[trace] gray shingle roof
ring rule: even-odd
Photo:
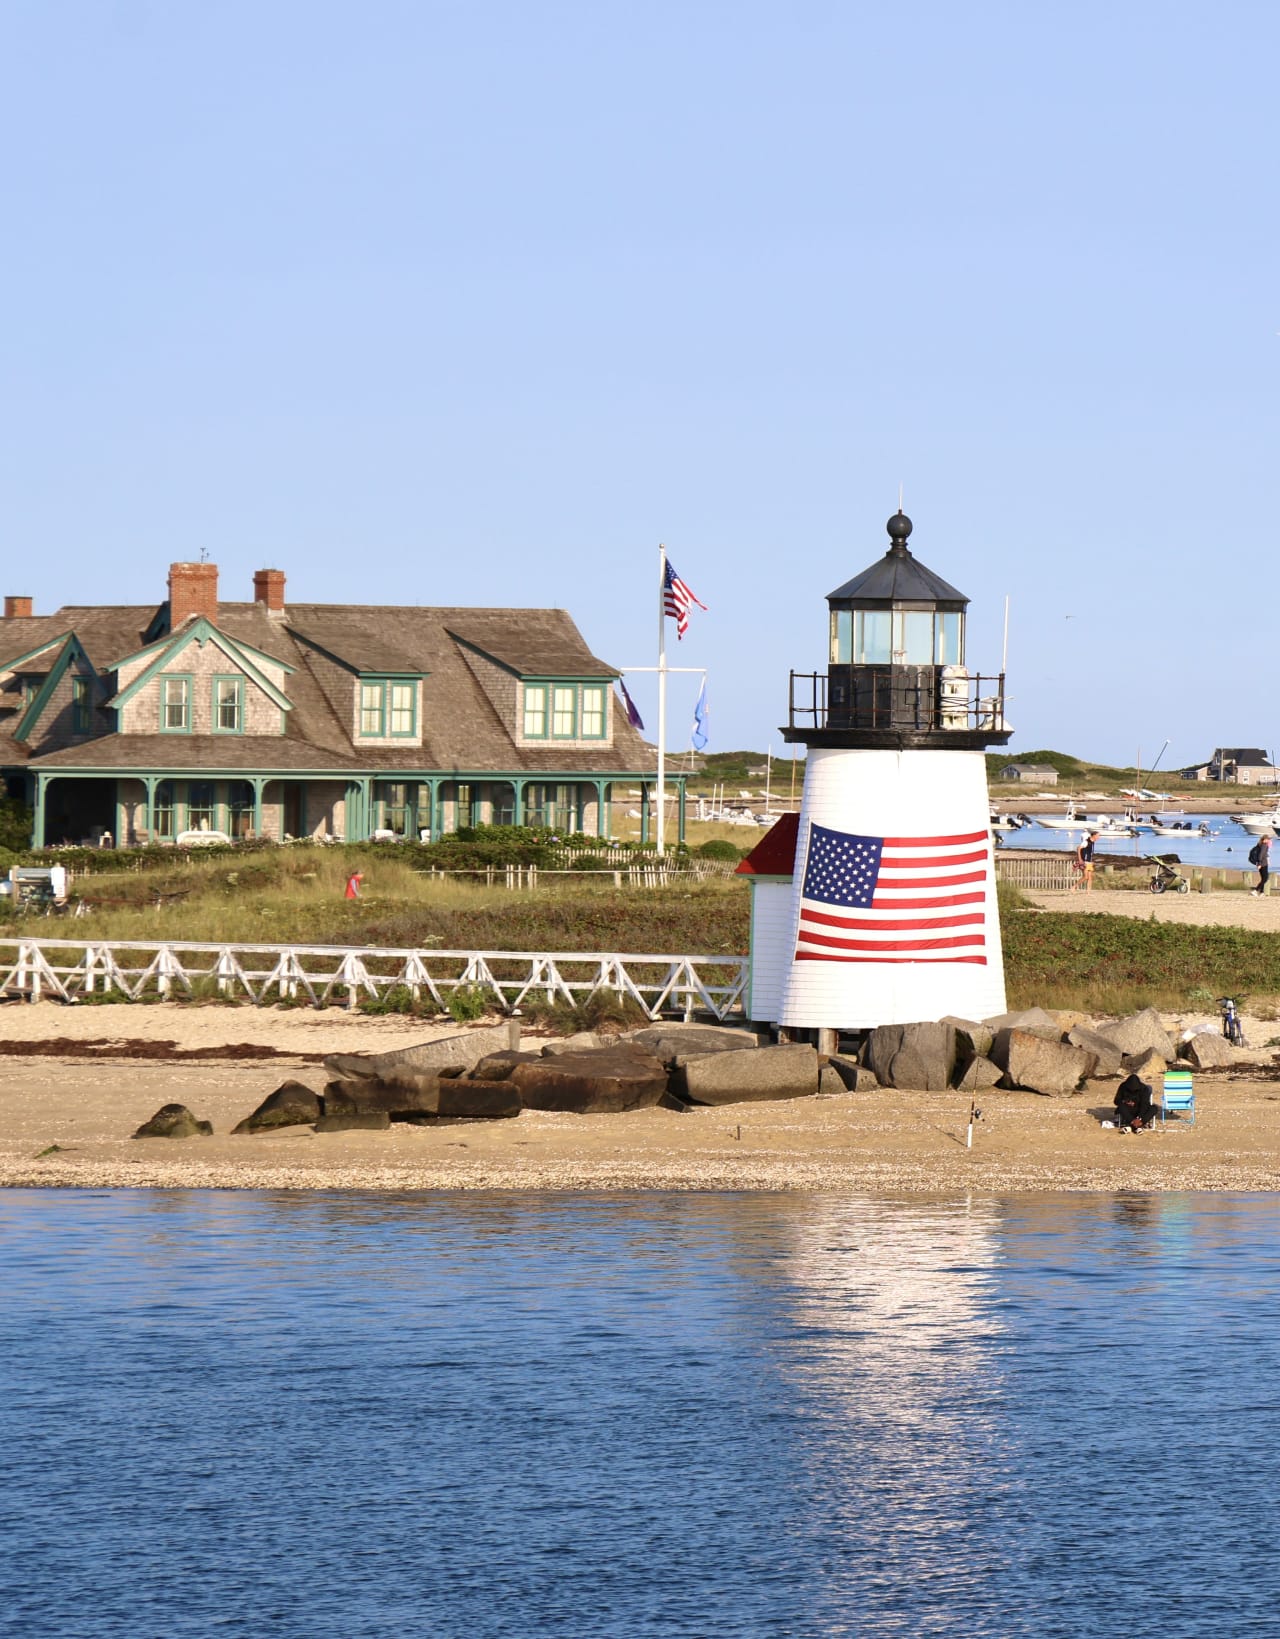
[[[467,644],[518,676],[611,679],[618,671],[593,655],[565,610],[435,608],[383,606],[290,605],[285,619],[270,616],[262,603],[220,603],[216,625],[228,635],[295,668],[284,684],[291,706],[283,736],[106,735],[31,759],[31,767],[232,771],[505,772],[587,777],[652,772],[657,752],[632,728],[621,709],[613,713],[613,745],[517,745],[510,701],[500,711]],[[156,606],[69,606],[48,617],[0,621],[0,653],[14,657],[72,630],[100,672],[141,648],[160,611]],[[422,745],[367,746],[352,740],[354,672],[423,675]],[[0,742],[0,757],[9,768],[27,760],[23,748]]]

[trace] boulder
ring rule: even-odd
[[[541,1049],[541,1055],[549,1057],[563,1053],[597,1049],[613,1045],[617,1038],[604,1036],[596,1032],[582,1031],[545,1043]]]
[[[1039,1007],[1027,1009],[986,1019],[984,1023],[992,1029],[993,1034],[1006,1029],[1016,1029],[1039,1036],[1047,1041],[1061,1041],[1063,1033],[1062,1028],[1051,1014]]]
[[[440,1119],[496,1120],[516,1118],[520,1113],[522,1106],[521,1096],[509,1078],[505,1082],[482,1081],[464,1077],[456,1079],[442,1079],[439,1084],[436,1117]],[[418,1116],[419,1121],[429,1117]]]
[[[408,1047],[375,1054],[336,1054],[325,1057],[324,1066],[331,1076],[347,1079],[366,1077],[384,1077],[390,1072],[399,1070],[436,1071],[452,1065],[465,1073],[480,1059],[499,1049],[518,1050],[520,1037],[519,1020],[509,1020],[499,1025],[469,1030]]]
[[[1122,1067],[1126,1074],[1135,1074],[1141,1079],[1155,1085],[1160,1084],[1168,1063],[1156,1049],[1149,1049],[1145,1051],[1126,1055],[1122,1061]]]
[[[469,1072],[468,1079],[476,1081],[501,1081],[509,1079],[512,1071],[519,1062],[537,1062],[542,1055],[533,1052],[503,1051],[488,1055],[477,1062]]]
[[[1089,1075],[1095,1077],[1110,1077],[1119,1074],[1123,1055],[1119,1047],[1108,1037],[1093,1029],[1078,1025],[1068,1031],[1066,1039],[1069,1044],[1094,1054],[1095,1064]]]
[[[938,1022],[952,1026],[956,1032],[958,1052],[962,1058],[984,1056],[989,1053],[995,1034],[990,1025],[954,1016],[946,1016]]]
[[[790,1044],[688,1057],[673,1076],[674,1089],[696,1103],[716,1106],[740,1102],[778,1100],[812,1096],[818,1091],[818,1056],[815,1047],[803,1044]]]
[[[390,1124],[390,1115],[384,1111],[347,1111],[321,1114],[314,1123],[314,1132],[327,1133],[357,1130],[386,1131]]]
[[[921,1022],[877,1027],[870,1034],[867,1054],[870,1067],[882,1085],[901,1089],[940,1091],[950,1087],[956,1067],[957,1049],[956,1027],[943,1022]]]
[[[848,1055],[837,1054],[829,1056],[827,1067],[836,1071],[843,1081],[845,1090],[860,1092],[877,1090],[880,1084],[873,1072]]]
[[[848,1090],[842,1075],[830,1064],[821,1064],[819,1068],[818,1093],[823,1096],[836,1096],[845,1094]]]
[[[1031,1030],[1005,1028],[997,1032],[990,1057],[1003,1073],[1002,1082],[1006,1087],[1028,1090],[1047,1096],[1064,1096],[1075,1092],[1081,1081],[1092,1072],[1095,1061],[1091,1053],[1070,1044],[1049,1040]]]
[[[472,1080],[466,1077],[450,1077],[401,1071],[393,1079],[371,1078],[327,1083],[324,1098],[325,1115],[384,1114],[397,1121],[428,1122],[436,1118],[507,1119],[519,1115],[522,1101],[510,1081]],[[535,1055],[533,1062],[542,1063]]]
[[[1233,1064],[1239,1061],[1238,1051],[1221,1033],[1206,1032],[1197,1034],[1179,1047],[1180,1057],[1197,1069],[1202,1069]]]
[[[271,1130],[294,1125],[311,1125],[321,1116],[323,1108],[320,1096],[307,1086],[295,1080],[288,1080],[265,1098],[255,1110],[232,1129],[233,1135]]]
[[[210,1121],[197,1119],[187,1107],[179,1103],[170,1103],[162,1107],[133,1133],[133,1138],[185,1138],[195,1136],[211,1136],[214,1130]]]
[[[648,1027],[629,1033],[625,1040],[651,1053],[668,1066],[674,1066],[685,1059],[707,1054],[758,1049],[760,1041],[754,1031],[727,1026],[670,1023]]]
[[[498,1085],[512,1088],[526,1110],[595,1114],[619,1113],[656,1106],[667,1092],[667,1071],[659,1058],[627,1042],[613,1047],[562,1054],[515,1066],[509,1081]]]
[[[982,1091],[998,1085],[1002,1077],[1002,1070],[987,1056],[979,1055],[971,1058],[956,1082],[957,1090],[975,1092]]]
[[[1166,1064],[1175,1058],[1174,1046],[1157,1013],[1153,1008],[1147,1008],[1124,1019],[1099,1026],[1099,1032],[1114,1042],[1125,1056],[1143,1053],[1153,1048],[1161,1054]]]

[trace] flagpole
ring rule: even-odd
[[[665,591],[666,561],[665,544],[659,545],[658,607],[658,747],[657,770],[658,798],[656,840],[656,852],[663,857],[665,846],[665,759],[666,717]]]

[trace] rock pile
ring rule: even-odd
[[[1081,1090],[1088,1081],[1137,1074],[1144,1080],[1155,1081],[1178,1056],[1195,1068],[1232,1064],[1248,1056],[1211,1031],[1198,1032],[1183,1044],[1174,1044],[1155,1009],[1148,1008],[1123,1019],[1092,1028],[1080,1022],[1080,1014],[1062,1015],[1035,1008],[978,1022],[951,1017],[938,1021],[879,1027],[870,1033],[865,1059],[881,1085],[924,1092],[949,1087],[976,1092],[991,1087],[1026,1090],[1056,1098]]]

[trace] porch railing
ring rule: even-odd
[[[43,939],[0,939],[0,993],[36,1000],[48,995],[69,1002],[112,991],[132,1002],[149,992],[173,1000],[198,994],[264,1004],[283,1001],[320,1007],[343,1004],[352,1009],[402,987],[418,1002],[428,997],[444,1012],[450,992],[466,988],[490,992],[497,1009],[514,1014],[528,997],[573,1004],[599,991],[629,997],[652,1019],[705,1012],[720,1020],[742,1015],[748,963],[743,956],[443,950],[159,941],[84,941]]]

